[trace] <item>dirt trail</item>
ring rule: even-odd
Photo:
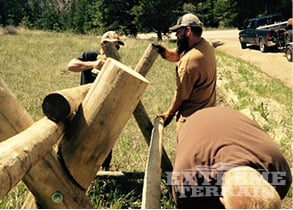
[[[271,77],[276,78],[282,81],[287,87],[292,88],[292,63],[287,61],[284,53],[280,52],[272,52],[262,53],[255,47],[249,47],[246,49],[242,49],[238,40],[238,30],[227,30],[225,31],[207,31],[203,33],[205,37],[213,42],[220,42],[223,44],[218,46],[217,45],[217,49],[237,58],[242,59],[256,66],[262,70],[265,73]]]

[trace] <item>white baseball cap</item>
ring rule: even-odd
[[[198,17],[190,13],[184,15],[178,19],[177,24],[169,28],[170,31],[177,31],[179,28],[184,27],[190,26],[193,27],[203,27],[203,23],[200,21]]]
[[[113,42],[117,41],[120,45],[124,45],[124,42],[120,40],[119,35],[114,31],[109,31],[107,32],[106,32],[102,35],[101,42],[106,42],[104,41]]]

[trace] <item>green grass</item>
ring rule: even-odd
[[[0,73],[1,77],[36,122],[44,116],[41,109],[42,101],[47,93],[51,91],[72,87],[79,85],[80,74],[66,71],[66,65],[71,58],[79,55],[82,51],[99,49],[99,39],[94,35],[86,35],[82,36],[64,33],[54,33],[19,30],[17,34],[13,35],[0,34]],[[218,105],[225,105],[241,111],[261,125],[274,139],[289,162],[292,163],[292,90],[283,85],[280,81],[269,78],[254,66],[236,59],[216,50],[218,70]],[[121,183],[117,180],[101,180],[97,179],[92,184],[88,192],[95,207],[100,208],[141,208],[141,188],[142,180],[128,180]],[[154,119],[157,114],[163,112],[168,108],[173,96],[175,85],[175,64],[166,62],[159,56],[146,77],[150,82],[142,100],[150,118]],[[133,117],[132,117],[121,134],[113,150],[112,170],[131,171],[144,171],[148,153],[148,149],[143,137]],[[119,50],[123,63],[134,68],[147,47],[154,40],[139,40],[127,38],[124,39],[126,45]],[[21,181],[7,196],[0,201],[0,208],[20,208],[25,198],[27,190]],[[175,124],[173,121],[164,131],[164,146],[171,160],[173,160],[175,151]],[[161,202],[162,208],[173,208],[172,200],[166,189],[162,183],[162,192]],[[292,208],[291,190],[284,202],[284,208]],[[173,47],[175,43],[163,42],[164,46]]]

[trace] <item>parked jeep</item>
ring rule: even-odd
[[[239,39],[242,49],[245,49],[247,46],[247,44],[259,46],[259,48],[261,52],[265,52],[271,47],[279,47],[278,44],[279,44],[278,37],[278,31],[286,28],[287,22],[287,20],[280,14],[272,14],[274,15],[270,15],[251,19],[248,20],[247,23],[242,29],[239,33]]]

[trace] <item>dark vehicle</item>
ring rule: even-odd
[[[245,49],[247,46],[247,44],[259,46],[259,48],[261,52],[265,52],[271,47],[279,47],[278,32],[280,30],[285,29],[285,28],[287,24],[287,20],[280,14],[272,14],[274,15],[270,15],[257,18],[249,19],[247,23],[243,29],[239,33],[239,39],[242,49]]]
[[[278,30],[278,38],[279,44],[278,42],[279,48],[280,50],[286,54],[286,57],[288,61],[292,62],[292,47],[293,43],[292,40],[293,18],[289,18],[291,19],[288,19],[286,27],[283,29]]]

